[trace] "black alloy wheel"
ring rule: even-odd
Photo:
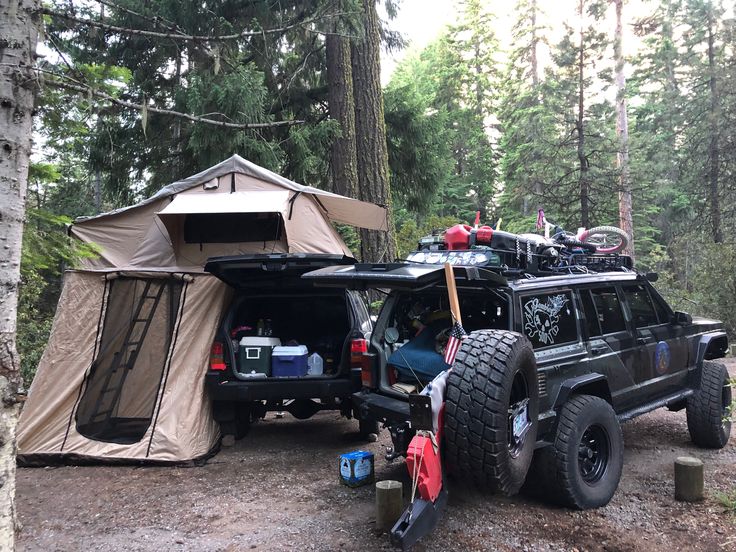
[[[583,481],[588,484],[593,484],[599,481],[604,475],[608,465],[610,452],[610,439],[604,427],[597,424],[587,428],[583,434],[579,445],[578,458],[578,465]]]

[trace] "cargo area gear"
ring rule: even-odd
[[[299,419],[306,419],[323,410],[338,410],[347,417],[353,417],[351,394],[360,388],[360,370],[353,367],[353,350],[363,344],[371,326],[364,296],[356,291],[318,289],[299,277],[306,272],[329,265],[350,266],[356,262],[350,257],[338,255],[300,254],[218,256],[208,260],[205,269],[228,285],[232,291],[232,298],[220,321],[213,347],[223,352],[215,365],[211,364],[205,376],[208,393],[213,402],[214,416],[225,433],[241,438],[246,434],[251,423],[265,417],[268,412],[288,412]],[[359,432],[364,436],[378,432],[377,424],[359,420]]]

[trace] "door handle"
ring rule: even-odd
[[[600,355],[604,353],[608,350],[607,347],[592,347],[591,350],[591,354],[595,356]]]

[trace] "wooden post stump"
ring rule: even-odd
[[[393,526],[401,515],[403,508],[403,485],[400,481],[387,480],[376,482],[376,530],[380,532],[389,532]]]
[[[675,487],[675,499],[679,501],[694,502],[704,499],[704,471],[703,462],[697,458],[689,457],[678,457],[674,463]]]

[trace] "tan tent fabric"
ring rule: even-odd
[[[205,456],[219,441],[219,428],[213,419],[204,381],[211,345],[219,322],[230,299],[230,289],[218,279],[202,272],[209,256],[290,252],[351,254],[331,222],[339,222],[372,228],[387,228],[385,208],[299,185],[235,156],[207,170],[171,185],[139,204],[99,216],[76,220],[69,233],[84,242],[97,244],[101,255],[84,263],[83,270],[67,272],[49,341],[30,389],[18,426],[18,460],[32,463],[74,459],[145,461],[187,461]],[[277,241],[230,243],[184,243],[185,216],[220,214],[230,213],[278,213],[284,226]]]
[[[229,173],[215,179],[188,181],[188,189],[175,183],[167,187],[177,191],[165,195],[161,193],[137,205],[95,217],[78,220],[70,229],[71,234],[84,242],[96,244],[101,250],[100,257],[84,263],[89,269],[162,270],[200,272],[208,257],[234,254],[299,252],[351,254],[330,221],[350,218],[358,226],[384,223],[376,220],[376,209],[383,213],[382,208],[333,194],[285,190],[283,184],[244,174]],[[284,220],[286,240],[261,242],[184,244],[182,229],[183,219],[186,214],[254,213],[279,212]],[[341,213],[338,218],[330,219],[329,208]],[[235,192],[231,193],[234,184]]]
[[[275,185],[275,187],[318,197],[327,208],[329,218],[335,222],[378,230],[388,230],[388,211],[386,207],[345,197],[312,187],[299,184],[248,161],[238,155],[234,155],[228,159],[195,175],[166,186],[150,198],[136,205],[93,217],[81,218],[76,222],[82,222],[121,213],[196,187],[204,189],[212,188],[216,179],[221,190],[224,186],[229,190],[230,183],[223,176],[232,174],[248,176],[258,181]]]
[[[210,404],[204,389],[204,375],[219,316],[229,299],[230,289],[213,276],[198,275],[186,287],[186,296],[181,299],[176,341],[173,345],[168,372],[160,383],[146,379],[145,360],[131,371],[134,377],[126,381],[129,400],[135,401],[141,394],[154,392],[156,396],[155,427],[153,420],[141,440],[132,444],[119,444],[89,439],[78,432],[74,414],[95,353],[95,344],[99,342],[98,327],[101,309],[104,305],[105,278],[97,272],[67,272],[51,336],[20,418],[17,438],[19,458],[66,456],[108,460],[188,461],[204,456],[215,446],[219,437],[219,429],[211,416]],[[163,274],[138,274],[139,277],[160,278]],[[161,336],[149,336],[154,342]]]

